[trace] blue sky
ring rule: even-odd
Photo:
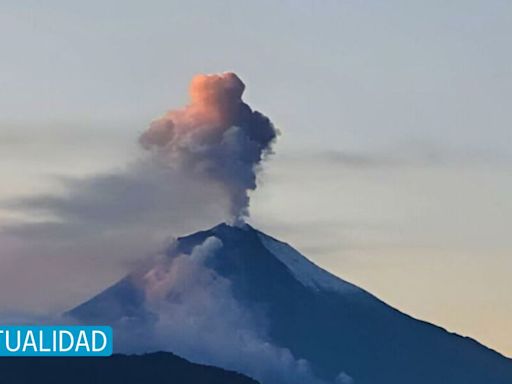
[[[246,2],[94,1],[83,2],[49,1],[3,2],[0,6],[0,106],[0,200],[60,190],[54,175],[92,175],[118,168],[140,155],[135,141],[151,120],[169,109],[186,105],[188,81],[197,73],[235,71],[247,85],[245,100],[271,118],[282,133],[274,155],[261,176],[262,185],[253,195],[252,222],[298,247],[309,257],[335,273],[366,288],[402,310],[476,338],[512,356],[510,282],[512,242],[509,235],[512,213],[511,87],[512,3],[504,1],[367,1],[271,1]],[[87,265],[109,264],[108,272],[98,278],[98,285],[107,284],[125,271],[115,263],[95,259]],[[57,309],[91,293],[86,284],[51,305]],[[20,211],[0,207],[0,223],[20,218]],[[9,255],[0,255],[9,274]],[[0,304],[10,302],[2,294]]]

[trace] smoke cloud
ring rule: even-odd
[[[262,161],[271,151],[271,146],[277,135],[277,131],[269,119],[260,113],[251,109],[241,98],[246,85],[233,72],[213,75],[199,75],[193,78],[190,85],[190,104],[183,109],[170,111],[160,118],[152,122],[148,130],[141,135],[140,142],[145,149],[153,149],[174,167],[219,183],[229,195],[231,218],[236,222],[249,215],[249,191],[256,189],[256,174]]]
[[[177,255],[172,258],[166,256],[140,274],[138,280],[145,293],[147,310],[153,315],[154,321],[143,331],[134,334],[132,326],[116,329],[117,343],[124,338],[124,350],[130,352],[144,352],[160,350],[170,350],[193,361],[209,364],[244,373],[265,383],[293,384],[298,383],[325,384],[313,374],[307,361],[296,357],[287,349],[273,344],[266,334],[265,321],[255,316],[235,299],[232,293],[230,281],[224,278],[208,267],[208,260],[214,257],[223,244],[217,237],[210,237],[194,248],[190,255]]]
[[[0,307],[9,311],[32,310],[45,314],[49,312],[63,310],[97,293],[99,287],[107,286],[131,270],[135,263],[165,246],[171,237],[213,226],[223,221],[237,221],[248,215],[249,198],[248,193],[256,188],[256,177],[262,161],[270,152],[277,133],[269,119],[249,107],[241,98],[244,88],[242,81],[232,72],[218,75],[199,75],[193,79],[190,88],[190,104],[183,109],[169,112],[152,123],[139,139],[144,150],[139,158],[121,169],[106,173],[79,178],[73,177],[58,178],[61,193],[36,194],[8,201],[0,201],[0,207],[28,220],[15,222],[7,221],[0,223]],[[46,289],[30,289],[35,285]]]
[[[144,259],[166,247],[174,236],[213,226],[226,218],[229,202],[221,188],[179,172],[147,158],[116,172],[81,178],[67,178],[60,180],[64,194],[42,194],[4,202],[3,206],[37,220],[25,222],[7,222],[0,230],[0,307],[2,311],[36,311],[42,315],[65,310],[86,299],[131,271]]]

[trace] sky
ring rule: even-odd
[[[512,154],[511,145],[512,55],[512,3],[505,1],[303,1],[145,1],[7,1],[0,4],[0,178],[0,202],[63,191],[61,178],[99,175],[121,169],[140,155],[137,139],[151,121],[168,110],[186,105],[189,80],[196,74],[235,71],[246,84],[244,98],[251,106],[269,116],[281,133],[252,197],[250,223],[298,248],[310,259],[339,276],[366,289],[400,310],[475,339],[512,357],[512,308],[510,274],[512,267]],[[97,255],[61,262],[49,279],[36,273],[45,260],[30,260],[33,269],[11,257],[8,244],[0,248],[0,307],[16,310],[16,303],[37,311],[65,309],[83,300],[123,275],[138,256],[123,257],[123,248],[113,258]],[[1,203],[0,223],[43,220],[42,214],[23,212],[11,203]],[[178,230],[193,230],[192,224]],[[43,292],[53,292],[51,301]],[[137,248],[141,259],[146,251]]]

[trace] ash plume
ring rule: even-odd
[[[230,203],[230,213],[232,221],[237,222],[249,215],[249,191],[256,189],[256,177],[261,162],[271,151],[271,147],[277,135],[277,131],[269,119],[257,111],[253,111],[241,98],[246,86],[235,73],[224,73],[209,75],[197,75],[192,79],[189,90],[190,102],[184,109],[170,111],[152,122],[150,126],[140,137],[139,141],[145,149],[153,150],[171,166],[185,172],[209,179],[221,185],[228,195]]]
[[[121,168],[102,173],[79,177],[58,177],[54,179],[62,191],[32,194],[0,202],[0,207],[28,219],[5,221],[0,220],[0,307],[16,311],[22,302],[24,309],[30,307],[46,314],[48,308],[61,310],[95,291],[89,276],[94,275],[98,285],[104,285],[125,273],[146,256],[155,252],[168,243],[170,237],[208,227],[223,221],[238,222],[248,215],[249,197],[248,193],[256,188],[256,177],[262,161],[271,151],[277,132],[268,118],[248,106],[241,98],[245,86],[233,72],[216,75],[199,75],[193,78],[190,88],[190,104],[183,109],[169,112],[152,123],[139,139],[144,154]],[[25,289],[34,284],[47,285],[45,289]],[[60,285],[45,282],[59,281]],[[101,259],[101,268],[95,268]]]
[[[316,376],[307,360],[294,356],[290,350],[274,343],[268,335],[265,319],[260,319],[235,298],[230,282],[208,266],[208,261],[214,259],[223,245],[220,239],[212,236],[194,248],[190,254],[177,254],[172,257],[164,256],[148,268],[137,275],[138,284],[144,291],[146,308],[151,314],[151,322],[134,332],[133,324],[126,318],[115,326],[117,345],[121,352],[132,353],[140,353],[164,350],[169,350],[195,362],[216,366],[244,373],[264,383],[294,384],[298,383],[319,384],[328,384]]]

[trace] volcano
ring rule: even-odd
[[[237,303],[256,318],[264,319],[266,337],[270,343],[290,351],[292,355],[307,362],[320,382],[331,383],[382,384],[512,384],[512,361],[472,339],[448,332],[442,328],[409,316],[390,306],[364,290],[318,267],[289,245],[263,233],[246,224],[238,227],[222,224],[210,229],[177,239],[168,249],[164,257],[171,259],[181,255],[185,257],[193,255],[196,248],[212,237],[220,241],[206,262],[208,269],[228,283],[229,288]],[[140,272],[135,271],[88,301],[69,311],[67,315],[82,323],[107,324],[118,327],[129,319],[132,328],[146,328],[159,316],[148,308],[146,294],[140,283]],[[270,382],[256,378],[265,384],[275,384]],[[201,337],[193,342],[201,345]]]

